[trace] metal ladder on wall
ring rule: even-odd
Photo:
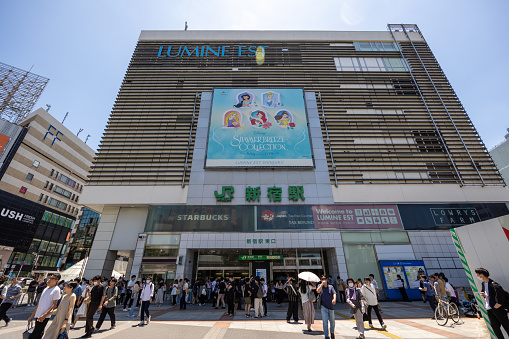
[[[325,129],[326,135],[326,139],[328,146],[329,150],[329,154],[331,158],[331,165],[333,170],[335,183],[335,186],[337,189],[338,185],[338,181],[337,176],[336,167],[333,154],[332,149],[327,123],[325,115],[324,110],[321,92],[318,93],[318,98],[320,102],[321,108],[321,115],[322,119]]]
[[[419,61],[435,91],[451,122],[470,159],[473,166],[482,182],[482,186],[487,186],[477,166],[454,121],[434,82],[429,73],[421,57],[407,31],[419,33],[426,45],[428,45],[417,25],[413,24],[388,24],[388,28],[392,36],[394,41],[399,47],[400,53],[403,59],[407,60],[404,54],[401,46],[395,37],[394,32],[402,31],[406,36],[419,60]],[[415,84],[436,130],[444,146],[449,158],[460,181],[461,186],[465,185],[465,184],[449,151],[435,121],[426,101],[414,76],[411,67],[409,67],[412,79]],[[461,107],[463,109],[462,104]]]

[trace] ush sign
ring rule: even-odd
[[[0,211],[0,216],[3,217],[20,221],[25,223],[32,224],[34,223],[35,217],[28,215],[4,208],[3,207],[1,213]]]
[[[158,57],[189,57],[194,56],[198,57],[211,56],[223,57],[232,56],[257,56],[265,54],[265,49],[270,46],[217,46],[213,47],[204,45],[202,46],[191,47],[185,46],[167,46],[169,47],[160,46],[158,54]]]

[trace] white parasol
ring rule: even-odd
[[[302,272],[298,274],[298,277],[303,280],[305,280],[311,282],[319,282],[321,281],[319,277],[315,274],[311,272]]]

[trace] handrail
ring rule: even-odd
[[[185,186],[185,178],[187,173],[188,165],[189,154],[192,141],[192,135],[194,124],[196,110],[196,106],[198,98],[199,98],[200,94],[199,92],[196,92],[195,97],[193,108],[193,112],[191,124],[189,134],[187,151],[186,152],[183,174],[181,187],[184,188]]]

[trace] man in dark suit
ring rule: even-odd
[[[481,296],[486,299],[485,307],[486,307],[491,326],[498,339],[505,339],[501,329],[503,327],[508,335],[509,333],[509,319],[505,308],[509,307],[509,300],[503,288],[497,283],[490,279],[488,270],[481,268],[477,268],[475,272],[477,276],[482,282],[482,287]]]

